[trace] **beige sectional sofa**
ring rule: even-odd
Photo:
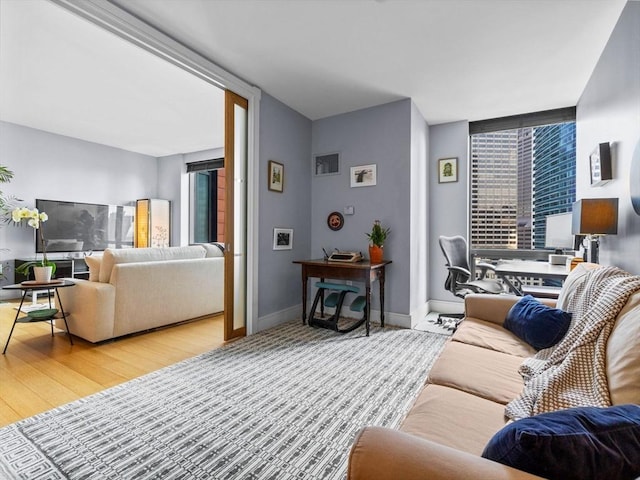
[[[105,250],[102,257],[86,257],[90,272],[89,280],[75,279],[74,287],[59,290],[63,308],[69,313],[68,322],[71,333],[93,343],[194,318],[223,311],[224,307],[224,261],[222,249],[213,244],[179,247]],[[65,327],[58,322],[59,329]]]
[[[399,430],[376,427],[366,427],[356,439],[350,453],[348,476],[349,480],[404,479],[523,479],[540,477],[480,457],[488,441],[507,424],[504,407],[523,390],[523,380],[518,370],[524,359],[535,354],[535,350],[502,326],[508,312],[519,298],[508,295],[490,295],[472,294],[465,298],[465,319],[445,347],[432,369],[425,385]],[[628,298],[615,320],[615,326],[606,343],[606,373],[612,405],[640,404],[640,289]],[[557,305],[565,311],[579,281],[596,265],[584,264],[572,271],[561,292]],[[556,305],[554,300],[540,300],[551,306]]]

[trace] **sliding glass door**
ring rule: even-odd
[[[247,213],[248,118],[248,100],[228,90],[225,93],[225,192],[226,205],[225,224],[226,239],[225,260],[225,340],[246,335],[247,255],[247,240],[246,235]]]

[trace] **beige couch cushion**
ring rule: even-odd
[[[451,340],[446,346],[429,373],[429,383],[452,387],[498,403],[506,404],[518,395],[523,387],[523,380],[518,371],[523,358],[488,349],[458,342]]]
[[[489,349],[521,357],[527,357],[532,356],[537,352],[534,348],[522,341],[512,333],[501,326],[492,322],[471,318],[465,318],[458,328],[452,338],[455,341]]]
[[[112,249],[106,249],[104,252],[99,277],[99,281],[106,284],[110,281],[112,269],[115,264],[126,263],[161,261],[204,258],[206,253],[205,249],[198,245],[190,246],[159,248]]]
[[[495,433],[503,427],[507,420],[504,415],[504,405],[455,389],[438,385],[429,384],[423,389],[401,427],[402,431],[464,451],[477,455],[481,454],[485,446]]]
[[[86,256],[84,260],[86,264],[89,269],[89,281],[94,282],[99,282],[99,276],[102,260],[102,256]]]
[[[631,403],[640,405],[640,290],[628,299],[627,303],[618,316],[613,330],[608,340],[606,360],[608,378],[611,400],[614,405]]]

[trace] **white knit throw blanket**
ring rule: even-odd
[[[534,356],[524,361],[519,370],[525,382],[522,394],[507,405],[505,411],[506,416],[514,420],[546,412],[581,406],[595,406],[606,407],[611,405],[606,373],[606,345],[617,316],[631,295],[640,288],[640,276],[634,276],[615,267],[604,267],[589,271],[578,284],[567,308],[572,314],[571,327],[563,339],[555,346],[541,350]]]

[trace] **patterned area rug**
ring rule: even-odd
[[[372,326],[371,337],[365,337],[362,329],[343,335],[327,330],[302,326],[297,321],[246,338],[115,387],[0,429],[0,478],[49,479],[291,479],[345,479],[349,449],[357,432],[365,425],[399,426],[424,383],[429,369],[446,341],[446,337],[412,330]]]

